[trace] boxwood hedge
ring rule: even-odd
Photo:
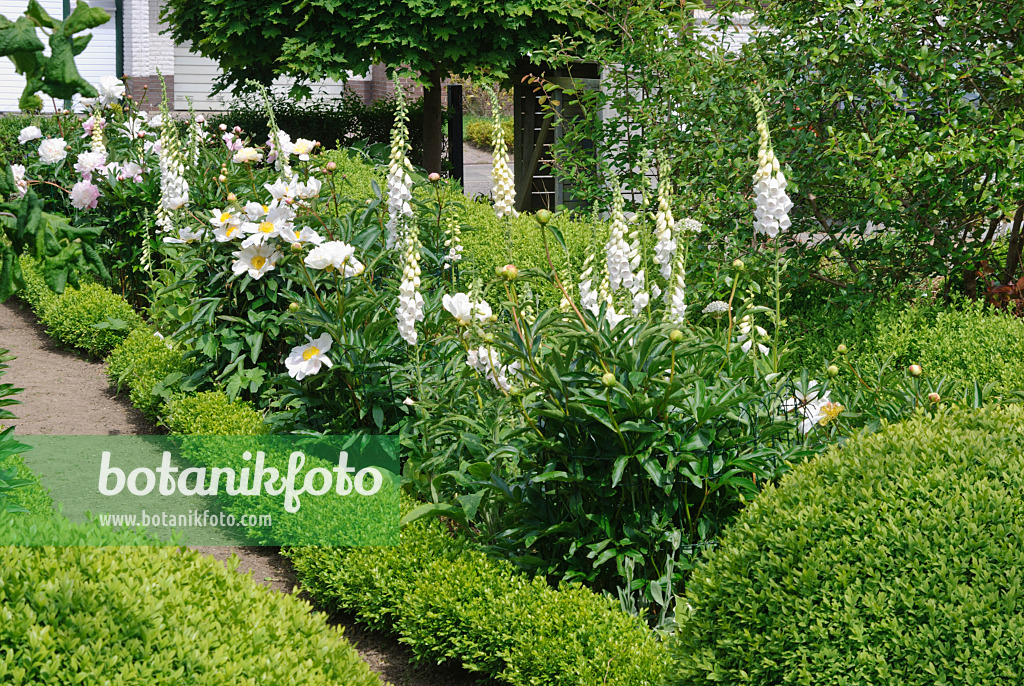
[[[377,686],[380,682],[338,631],[328,626],[322,615],[311,613],[309,604],[294,597],[268,592],[214,559],[176,548],[132,547],[142,541],[138,534],[118,533],[47,516],[2,515],[6,541],[39,541],[41,536],[59,547],[8,547],[0,549],[4,562],[0,567],[0,682],[11,686],[82,683],[167,684],[280,684]]]
[[[860,436],[799,467],[749,505],[687,585],[687,600],[694,610],[674,641],[677,684],[812,684],[820,686],[975,684],[1012,686],[1024,682],[1024,497],[1024,407],[992,407],[974,412],[963,410],[916,418],[873,435]]]

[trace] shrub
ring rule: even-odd
[[[43,275],[38,266],[38,262],[28,255],[22,255],[20,259],[23,276],[26,284],[24,289],[18,293],[18,297],[22,298],[39,317],[43,316],[52,302],[57,296],[45,281]]]
[[[465,125],[465,139],[477,147],[489,151],[493,151],[493,119],[470,119]],[[514,136],[514,124],[512,118],[503,118],[502,125],[506,144],[510,146]]]
[[[41,321],[46,327],[47,333],[65,345],[79,348],[94,356],[105,356],[126,337],[130,331],[142,325],[142,320],[124,298],[97,284],[84,283],[80,289],[67,289],[48,303],[41,315]]]
[[[1024,356],[1024,321],[978,302],[959,301],[948,307],[925,301],[911,303],[897,295],[887,302],[877,302],[865,310],[846,312],[826,301],[789,316],[789,321],[804,336],[798,346],[795,364],[813,369],[824,369],[828,362],[837,360],[836,347],[842,343],[848,346],[850,361],[863,365],[874,358],[884,361],[892,356],[891,365],[896,369],[919,363],[930,379],[947,378],[949,392],[954,394],[976,382],[982,387],[993,383],[995,392],[1004,394],[1024,388],[1024,367],[1019,362]],[[835,383],[840,389],[851,385],[856,381],[846,371]]]
[[[34,125],[40,128],[44,137],[51,136],[60,136],[59,122],[56,118],[39,115],[9,114],[0,116],[0,169],[12,164],[23,164],[26,151],[26,147],[18,143],[18,136],[20,131],[27,126]]]
[[[167,421],[171,434],[204,436],[225,435],[261,435],[269,433],[261,415],[248,403],[238,399],[231,401],[222,391],[208,391],[192,395],[180,395],[172,398],[167,405]]]
[[[441,523],[420,521],[403,528],[399,547],[341,549],[295,548],[287,550],[307,592],[320,607],[349,610],[372,627],[397,632],[419,660],[453,661],[511,684],[661,684],[667,658],[662,646],[642,621],[619,611],[610,600],[573,584],[554,590],[540,578],[531,581],[516,572],[508,562],[493,560],[460,539],[452,538]]]
[[[114,533],[87,525],[76,525],[63,520],[9,514],[4,522],[7,540],[39,541],[42,535],[61,547],[10,547],[3,549],[4,563],[0,569],[0,614],[5,618],[0,640],[0,681],[7,684],[55,684],[114,681],[129,683],[172,684],[274,683],[375,685],[380,683],[338,631],[328,626],[322,615],[311,614],[309,604],[292,596],[269,593],[235,571],[195,552],[173,548],[111,547],[142,542],[137,534]]]
[[[146,328],[139,328],[132,331],[111,353],[107,359],[107,374],[111,384],[120,389],[123,384],[128,385],[130,402],[152,420],[158,419],[160,407],[170,392],[166,388],[172,385],[168,376],[173,374],[179,378],[191,371],[190,365],[185,362],[181,351],[169,345],[168,341],[156,336]]]
[[[1024,629],[1024,602],[1018,592],[1024,552],[1019,544],[1024,530],[1024,407],[1009,406],[917,417],[873,435],[862,435],[796,469],[745,509],[717,549],[697,568],[686,589],[692,616],[682,623],[673,651],[678,660],[676,683],[862,685],[883,683],[910,686],[941,683],[1018,684],[1024,675],[1020,644]]]

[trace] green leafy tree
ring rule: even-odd
[[[440,171],[442,118],[440,83],[449,74],[494,77],[507,76],[514,64],[526,51],[544,45],[552,35],[572,24],[579,12],[571,0],[441,0],[429,3],[416,0],[361,0],[345,2],[334,0],[257,0],[169,0],[162,16],[171,26],[171,34],[176,42],[191,41],[194,50],[219,62],[225,72],[217,87],[237,86],[244,89],[247,78],[267,84],[277,75],[293,76],[302,81],[329,78],[344,80],[350,72],[365,73],[373,63],[385,64],[392,71],[408,68],[419,73],[426,87],[424,114],[424,163],[428,171]]]
[[[1020,267],[1024,190],[1020,184],[1024,160],[1024,4],[1009,0],[862,0],[855,3],[837,0],[773,0],[755,5],[751,24],[762,29],[748,48],[748,56],[764,65],[773,121],[777,122],[779,155],[793,164],[800,189],[795,201],[804,219],[793,218],[805,231],[829,237],[820,247],[838,251],[851,268],[845,282],[865,284],[940,273],[972,295],[978,292],[977,275],[986,263],[994,279],[1009,284]],[[993,251],[993,238],[1009,227],[1009,251]],[[886,229],[864,238],[867,221],[884,224]]]

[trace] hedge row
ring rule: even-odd
[[[614,602],[577,585],[565,585],[556,591],[542,579],[528,580],[508,563],[490,558],[462,539],[454,538],[441,523],[420,521],[403,528],[399,547],[338,549],[309,547],[285,549],[306,591],[319,607],[348,611],[371,627],[398,635],[418,660],[437,663],[454,662],[472,671],[493,676],[506,683],[517,685],[651,685],[663,683],[669,663],[666,649],[641,620],[623,613]]]

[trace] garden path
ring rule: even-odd
[[[33,314],[18,301],[0,302],[0,349],[7,349],[15,356],[2,380],[25,390],[17,396],[20,404],[11,408],[18,418],[4,421],[16,427],[16,435],[145,435],[157,432],[125,399],[116,396],[108,385],[103,364],[81,358],[76,353],[61,349],[45,333]],[[332,617],[331,622],[343,628],[346,637],[355,645],[361,657],[385,680],[395,686],[467,686],[479,683],[463,670],[432,667],[415,668],[410,664],[411,652],[394,638],[362,629],[346,617]],[[278,592],[293,593],[298,582],[290,564],[274,548],[247,547],[198,547],[198,551],[223,562],[234,556],[239,559],[237,572],[250,575],[254,582]]]

